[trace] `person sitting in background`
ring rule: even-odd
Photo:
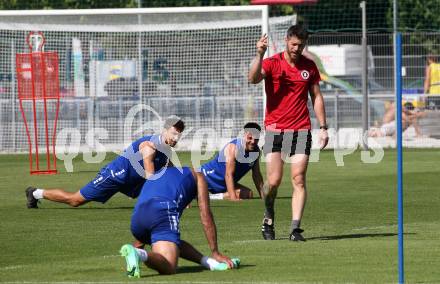
[[[388,108],[383,117],[383,124],[378,128],[372,129],[368,132],[370,137],[374,137],[395,136],[396,132],[395,109],[396,111],[395,103],[391,103],[390,107]],[[416,111],[412,103],[406,102],[402,109],[402,131],[404,131],[411,126],[413,126],[417,137],[421,136],[421,132],[418,123],[418,118],[422,117],[426,114],[424,112]]]

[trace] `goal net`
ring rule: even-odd
[[[219,141],[225,131],[236,136],[246,121],[262,122],[264,109],[262,86],[249,84],[247,78],[249,65],[255,54],[255,44],[261,34],[268,31],[267,6],[233,6],[227,7],[159,8],[147,9],[23,11],[0,11],[0,152],[18,152],[27,150],[27,144],[24,126],[17,107],[17,88],[15,74],[15,53],[29,52],[25,40],[30,31],[42,31],[46,39],[45,51],[56,51],[59,55],[60,113],[59,111],[57,146],[63,141],[79,143],[80,151],[96,151],[95,140],[106,146],[106,150],[122,149],[127,141],[160,130],[160,120],[170,115],[180,116],[186,123],[187,128],[179,149],[190,149],[193,136],[208,133],[214,141]],[[276,21],[276,25],[292,23],[292,17],[284,17]]]

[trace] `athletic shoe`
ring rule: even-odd
[[[305,231],[299,228],[297,228],[293,230],[289,237],[290,241],[300,241],[304,242],[307,240],[300,234]]]
[[[232,258],[231,260],[233,263],[234,264],[233,268],[239,268],[241,262],[239,258]]]
[[[213,267],[211,267],[212,272],[213,271],[224,271],[229,269],[228,265],[227,264],[223,262],[220,262]],[[233,263],[233,267],[230,269],[235,269],[239,268],[241,261],[240,263],[240,259],[236,258],[232,258],[231,260]]]
[[[27,200],[27,208],[38,208],[37,204],[38,202],[38,200],[33,196],[33,192],[37,189],[33,187],[28,187],[25,191],[26,196]]]
[[[126,263],[127,269],[126,267],[128,277],[131,278],[133,277],[140,278],[140,260],[135,248],[130,244],[126,244],[121,247],[120,252],[121,256],[125,257]]]
[[[218,262],[216,265],[210,268],[211,271],[224,271],[229,269],[228,265],[226,263],[222,262]]]
[[[275,238],[275,234],[273,220],[271,219],[265,218],[263,219],[262,230],[262,234],[264,239],[267,240],[274,240]]]

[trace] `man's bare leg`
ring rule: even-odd
[[[281,156],[281,152],[274,152],[266,154],[267,172],[267,181],[264,186],[262,194],[265,207],[265,212],[262,226],[262,230],[263,238],[267,240],[271,240],[275,239],[274,224],[274,220],[275,216],[274,207],[275,199],[277,195],[277,190],[281,182],[283,173],[283,168],[284,162]]]
[[[307,198],[306,181],[306,174],[309,160],[309,156],[304,154],[296,154],[291,157],[291,179],[293,188],[291,205],[292,207],[292,215],[291,240],[301,241],[305,240],[300,233],[303,231],[300,228],[301,221],[303,214]]]

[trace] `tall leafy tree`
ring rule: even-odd
[[[270,12],[271,16],[287,15],[298,13],[299,19],[307,24],[310,30],[319,31],[326,31],[361,30],[361,11],[359,7],[359,1],[319,0],[316,4],[303,6],[279,5],[271,6]],[[0,10],[58,9],[70,9],[131,8],[138,7],[138,1],[141,1],[142,7],[167,7],[200,6],[245,5],[249,5],[251,0],[104,0],[8,0],[0,0]],[[440,30],[440,0],[397,0],[399,9],[399,30]],[[367,0],[367,25],[369,30],[384,30],[391,31],[393,26],[393,0]]]
[[[401,30],[431,30],[440,31],[440,1],[436,0],[398,0],[398,25]]]
[[[312,5],[296,6],[295,9],[297,11],[300,20],[307,24],[308,28],[313,31],[344,31],[351,30],[356,31],[361,30],[362,26],[361,17],[360,1],[321,0]],[[389,8],[392,4],[391,0],[367,0],[367,25],[369,30],[386,30],[390,28],[387,18],[387,13]]]

